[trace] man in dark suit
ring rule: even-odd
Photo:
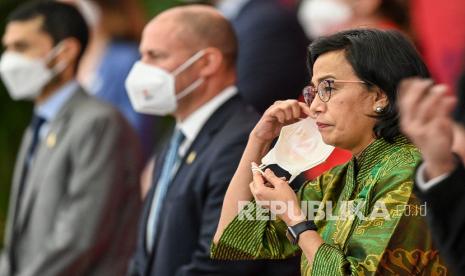
[[[279,0],[215,0],[214,2],[231,22],[237,34],[239,45],[239,51],[237,68],[238,76],[237,85],[246,101],[262,113],[277,100],[292,99],[298,98],[301,94],[302,89],[308,81],[307,70],[305,60],[306,52],[309,42],[297,18],[297,1]]]
[[[464,166],[465,162],[465,75],[463,75],[458,88],[459,100],[456,106],[453,118],[449,115],[456,102],[455,98],[447,94],[447,88],[443,85],[433,85],[432,80],[420,80],[416,79],[405,81],[401,86],[400,93],[402,97],[400,104],[403,130],[420,149],[424,160],[417,170],[416,175],[416,194],[426,202],[428,221],[437,245],[453,270],[460,275],[465,272],[465,259],[463,255],[465,248],[465,170]]]
[[[172,114],[176,119],[176,125],[170,140],[162,152],[156,154],[152,186],[147,196],[140,224],[138,244],[129,273],[131,275],[154,275],[158,276],[187,275],[267,275],[265,262],[218,262],[210,259],[210,246],[218,221],[225,192],[242,154],[249,134],[260,116],[240,98],[235,83],[235,64],[237,52],[237,44],[234,32],[228,21],[213,8],[195,5],[171,9],[154,18],[144,30],[140,47],[142,60],[135,64],[126,81],[126,86],[135,109],[148,113],[162,115]],[[293,261],[291,267],[285,262],[276,262],[277,269],[268,275],[295,275],[283,271],[299,271],[298,261]]]
[[[12,99],[29,99],[34,101],[34,117],[30,127],[26,130],[18,156],[12,186],[4,249],[0,257],[0,275],[122,275],[127,269],[128,260],[135,245],[137,215],[141,207],[138,180],[140,169],[140,151],[134,134],[128,124],[116,110],[87,95],[75,80],[77,64],[86,47],[88,34],[84,19],[74,7],[58,2],[40,2],[36,1],[20,7],[9,16],[3,40],[5,50],[0,62],[0,74]]]

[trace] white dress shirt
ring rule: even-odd
[[[181,145],[179,151],[179,156],[183,157],[186,153],[192,143],[195,139],[202,128],[206,122],[217,109],[236,94],[237,94],[237,88],[234,86],[230,86],[225,89],[212,99],[186,118],[184,121],[176,123],[176,128],[180,129],[185,136],[186,137],[184,141]]]
[[[447,173],[436,177],[427,181],[425,179],[425,165],[426,164],[422,163],[417,170],[416,179],[417,186],[419,190],[425,192],[434,186],[439,183],[450,175],[450,173]]]
[[[219,107],[231,98],[238,93],[237,87],[231,86],[225,89],[186,118],[185,120],[177,122],[175,127],[181,130],[185,137],[184,141],[180,145],[178,153],[180,157],[179,160],[182,160],[186,153],[207,121]],[[152,200],[150,212],[148,219],[148,222],[152,222],[154,214],[153,210],[155,207],[155,200],[157,197],[158,190],[156,190]],[[146,238],[147,242],[147,246],[152,243],[151,239],[155,238],[150,236],[151,230],[149,229],[153,226],[147,225]],[[176,173],[181,163],[178,161],[173,168],[171,172],[172,175],[171,180]],[[151,252],[152,248],[146,248],[148,252]],[[156,165],[162,166],[162,164],[158,164]]]
[[[47,120],[46,121],[40,130],[39,134],[41,141],[48,133],[49,127],[51,122],[55,119],[59,112],[62,108],[68,101],[71,97],[79,88],[79,84],[76,80],[72,80],[67,83],[60,88],[49,98],[42,103],[36,106],[33,112]]]

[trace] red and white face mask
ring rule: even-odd
[[[156,66],[146,64],[140,61],[136,62],[132,68],[125,82],[126,89],[133,108],[138,112],[148,114],[164,116],[175,112],[177,108],[177,101],[181,99],[194,91],[204,82],[203,78],[198,79],[184,89],[180,92],[176,94],[175,87],[175,77],[192,65],[204,55],[206,51],[200,50],[172,72],[169,72]]]
[[[320,164],[326,160],[334,149],[334,147],[324,143],[316,125],[314,120],[310,117],[300,120],[299,122],[286,126],[281,129],[280,135],[275,145],[261,160],[262,164],[258,168],[263,168],[269,165],[276,164],[288,172],[291,176],[288,181],[292,182],[299,174]]]

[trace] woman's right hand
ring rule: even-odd
[[[305,103],[294,100],[286,100],[284,101],[277,101],[265,111],[263,115],[251,133],[251,137],[263,143],[268,143],[279,136],[282,127],[297,122],[299,119],[308,117],[311,113],[309,107]]]
[[[287,100],[285,101],[278,101],[268,108],[263,115],[252,131],[237,170],[231,181],[225,196],[221,215],[216,233],[214,237],[214,243],[217,244],[226,227],[237,215],[240,211],[239,206],[239,202],[250,201],[253,197],[249,185],[252,180],[251,162],[259,163],[263,156],[269,151],[269,147],[274,138],[278,136],[283,126],[297,122],[299,118],[304,118],[310,116],[310,110],[307,105],[296,100]]]

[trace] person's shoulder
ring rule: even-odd
[[[421,162],[421,154],[419,150],[410,142],[404,137],[398,137],[393,141],[391,150],[384,157],[381,163],[385,166],[394,168],[409,167],[413,169]]]
[[[204,127],[210,129],[215,129],[212,142],[210,146],[222,150],[227,150],[234,146],[241,145],[245,145],[248,139],[250,133],[258,121],[260,116],[254,108],[244,102],[241,97],[237,95],[230,99],[219,107],[210,118]]]
[[[402,190],[409,191],[413,188],[415,170],[421,161],[421,154],[417,148],[403,137],[401,139],[397,139],[392,143],[392,147],[387,154],[384,155],[380,161],[374,168],[371,173],[369,179],[376,183],[375,194],[382,191],[385,192],[393,190],[400,191]]]
[[[236,104],[235,102],[237,112],[236,113],[237,116],[234,116],[238,119],[245,119],[249,120],[258,121],[258,120],[261,116],[255,108],[244,100],[240,94],[236,98]]]
[[[104,102],[89,94],[82,89],[77,91],[78,95],[71,100],[74,100],[71,119],[73,124],[80,125],[84,125],[91,126],[97,123],[104,124],[110,127],[118,127],[124,125],[124,120],[122,116],[117,109],[108,103]]]
[[[101,100],[92,95],[89,95],[86,91],[82,91],[83,96],[80,102],[79,107],[79,112],[83,112],[82,116],[103,117],[110,117],[117,116],[116,107],[115,109],[112,105]],[[84,115],[84,111],[86,111],[85,113]]]
[[[245,128],[250,128],[251,125],[255,125],[258,121],[261,115],[239,95],[241,94],[237,94],[222,105],[218,109],[213,116],[219,116],[219,114],[225,115],[227,123],[230,124],[241,125]]]

